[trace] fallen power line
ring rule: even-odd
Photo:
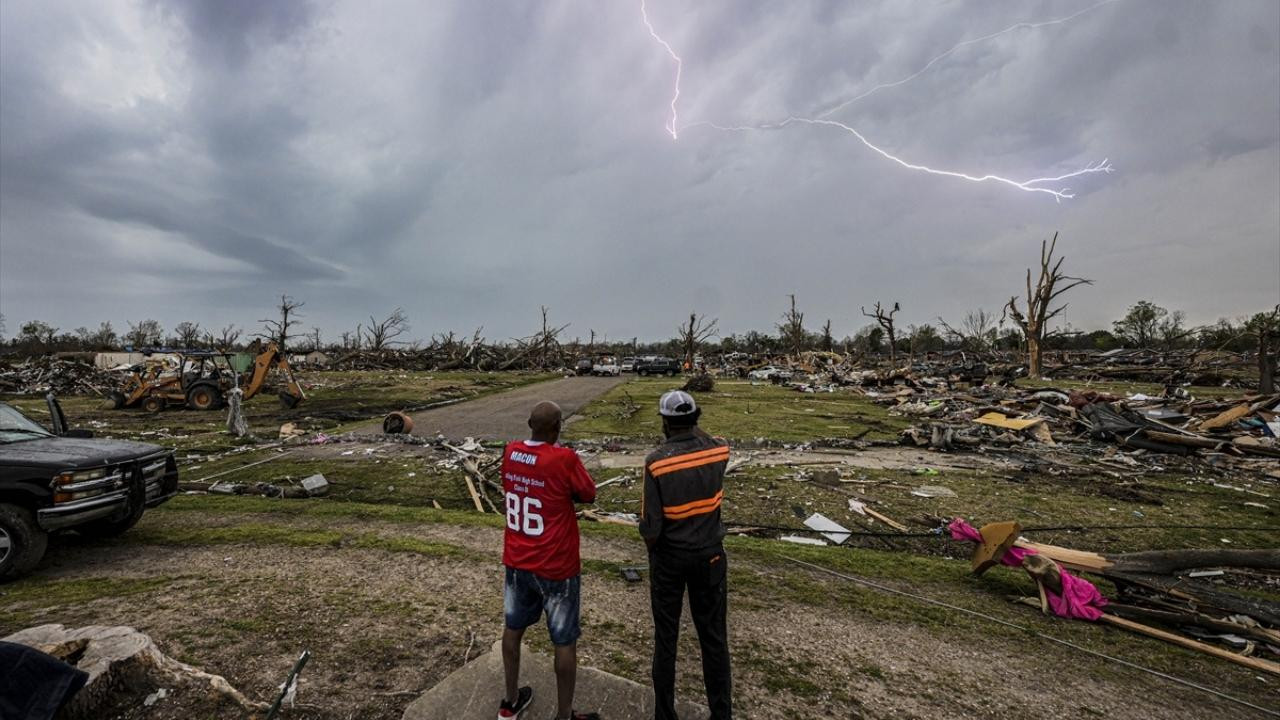
[[[977,611],[883,585],[861,578],[839,572],[826,567],[783,555],[783,558],[795,564],[878,590],[984,619],[1079,651],[1115,663],[1156,676],[1182,686],[1203,692],[1275,717],[1280,717],[1280,712],[1266,708],[1211,688],[1126,660],[1105,654],[1033,629]]]

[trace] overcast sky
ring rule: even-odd
[[[1069,295],[1068,323],[1103,328],[1139,298],[1184,311],[1196,323],[1255,312],[1280,301],[1280,4],[1273,0],[1121,0],[1096,7],[1069,22],[1017,30],[961,47],[909,82],[878,91],[831,116],[905,161],[976,175],[991,173],[1018,179],[1059,175],[1109,157],[1116,172],[1073,179],[1073,200],[909,170],[875,153],[838,128],[797,124],[775,130],[724,132],[696,122],[747,126],[816,115],[875,86],[903,79],[961,41],[1086,10],[1095,0],[826,2],[647,0],[653,27],[683,59],[677,140],[667,133],[676,65],[643,25],[639,0],[294,2],[249,0],[113,2],[0,1],[0,306],[10,335],[34,317],[67,329],[144,318],[256,327],[281,291],[306,302],[304,323],[335,333],[401,305],[418,337],[483,325],[491,340],[530,333],[542,304],[573,334],[665,338],[691,309],[719,317],[723,332],[770,328],[795,292],[811,326],[831,317],[837,336],[866,325],[858,306],[899,301],[904,322],[957,321],[967,308],[996,309],[1020,288],[1042,240],[1058,229],[1068,271],[1097,281]]]

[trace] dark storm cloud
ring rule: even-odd
[[[678,142],[665,133],[674,65],[643,27],[637,3],[379,2],[138,1],[103,4],[16,1],[0,4],[0,309],[14,326],[35,316],[68,327],[149,315],[214,325],[253,323],[282,291],[308,301],[306,322],[334,332],[401,304],[419,334],[484,325],[490,338],[526,333],[542,304],[580,333],[665,337],[689,309],[718,314],[725,331],[769,328],[793,291],[816,325],[830,316],[841,334],[863,325],[857,306],[899,300],[910,323],[1007,301],[1043,238],[1060,229],[1072,271],[1098,282],[1073,300],[1069,322],[1102,326],[1139,297],[1186,311],[1197,323],[1255,311],[1280,299],[1280,11],[1271,0],[1231,2],[1125,0],[1096,7],[1068,24],[1016,31],[957,51],[908,84],[878,92],[834,115],[893,153],[940,168],[1024,177],[1062,173],[1110,156],[1118,173],[1071,182],[1079,197],[1066,201],[905,171],[833,128],[798,126],[763,132],[724,133],[691,123],[750,124],[823,111],[876,85],[904,77],[961,40],[1081,11],[1089,2],[769,2],[649,0],[649,18],[684,59]],[[53,302],[41,291],[52,272],[67,290]]]

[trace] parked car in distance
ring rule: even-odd
[[[637,374],[642,376],[655,375],[664,375],[673,376],[678,374],[682,371],[679,362],[671,358],[658,356],[651,358],[643,358],[638,361],[635,366],[635,370]]]
[[[157,445],[112,439],[94,439],[89,431],[69,429],[59,404],[51,394],[48,399],[53,427],[49,430],[6,403],[0,403],[0,583],[31,571],[45,555],[49,533],[72,530],[89,537],[109,537],[118,535],[135,526],[146,508],[157,506],[177,493],[178,473],[173,451]]]
[[[754,380],[766,380],[770,381],[791,379],[792,373],[788,370],[769,365],[750,371],[747,375],[748,378]]]
[[[575,375],[587,375],[591,373],[593,368],[593,361],[589,358],[581,358],[576,361],[574,368]]]
[[[621,372],[621,367],[611,359],[603,359],[593,365],[591,373],[594,376],[619,376]]]
[[[636,361],[636,357],[624,357],[620,364],[620,368],[621,372],[633,372],[635,369]]]

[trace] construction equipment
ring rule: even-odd
[[[264,346],[257,340],[249,348],[255,355],[253,364],[242,373],[236,373],[232,366],[230,353],[213,351],[193,351],[175,352],[133,367],[121,387],[109,394],[108,399],[114,409],[139,407],[150,412],[159,412],[169,405],[183,406],[197,410],[215,410],[223,407],[225,395],[236,387],[242,389],[244,401],[261,391],[271,370],[279,370],[285,378],[286,388],[277,395],[285,408],[295,408],[305,397],[286,358],[273,341]]]

